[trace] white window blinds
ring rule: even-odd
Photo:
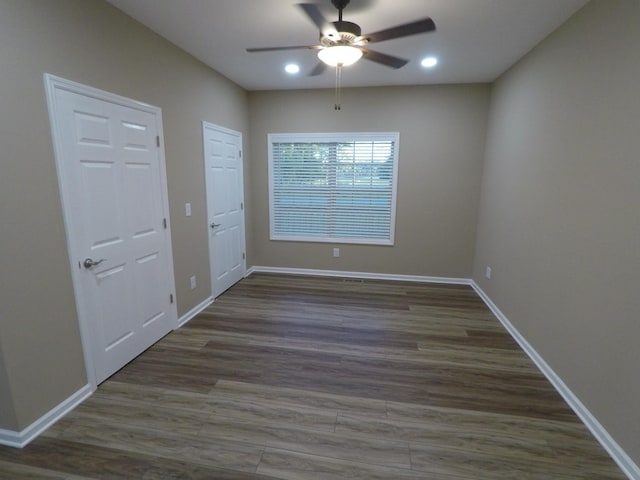
[[[270,229],[272,240],[286,240],[378,244],[393,245],[394,237],[397,172],[398,133],[342,133],[338,134],[269,134]]]

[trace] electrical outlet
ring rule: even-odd
[[[340,249],[338,248],[333,248],[333,257],[339,257],[340,255]]]
[[[195,289],[196,287],[196,276],[191,276],[190,279],[190,287],[191,289]]]
[[[191,204],[189,203],[185,203],[185,215],[187,216],[191,216],[192,212],[191,211]]]
[[[487,266],[486,265],[485,276],[487,279],[491,279],[492,271],[491,267]]]

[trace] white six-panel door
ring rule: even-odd
[[[177,313],[173,299],[174,286],[168,218],[168,210],[164,156],[160,146],[161,116],[159,109],[62,80],[47,76],[49,100],[57,162],[76,296],[89,372],[96,385],[107,378],[166,334],[175,326]]]
[[[207,215],[208,221],[212,293],[214,299],[244,277],[246,269],[245,249],[242,150],[242,138],[240,133],[204,122],[203,129],[207,201]]]

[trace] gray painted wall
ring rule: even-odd
[[[0,348],[0,425],[13,430],[17,429],[17,423],[15,417],[15,413],[12,407],[13,401],[9,388],[9,384],[6,371],[4,367],[6,365]]]
[[[254,265],[470,278],[472,266],[489,96],[489,85],[458,85],[345,89],[342,95],[342,111],[334,112],[333,90],[258,92],[250,93],[252,159],[251,163],[253,202],[252,261]],[[324,243],[269,241],[267,134],[301,132],[346,132],[350,131],[396,131],[400,132],[399,153],[399,168],[395,246],[371,246]],[[333,246],[340,246],[340,258],[332,258]]]
[[[640,3],[636,0],[594,0],[508,72],[494,86],[490,116],[474,272],[474,279],[632,458],[640,464],[640,384],[638,380],[640,325],[640,130]],[[494,270],[490,281],[483,277],[487,264]]]

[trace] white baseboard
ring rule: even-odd
[[[193,308],[178,319],[177,326],[176,328],[179,328],[185,325],[189,321],[206,308],[213,303],[214,300],[212,296],[210,296],[200,303]]]
[[[23,448],[39,435],[82,402],[93,393],[91,386],[87,384],[50,411],[45,414],[25,429],[19,432],[8,430],[0,429],[0,445],[2,445],[19,448]]]
[[[271,273],[314,276],[339,277],[361,279],[385,280],[413,282],[449,284],[458,284],[471,285],[471,280],[466,278],[446,277],[419,276],[413,275],[389,274],[332,270],[308,269],[279,267],[257,266],[253,266],[247,272],[245,277],[249,276],[253,273]]]
[[[520,333],[480,287],[472,280],[471,285],[497,318],[564,399],[621,469],[630,480],[640,480],[640,469],[599,422],[596,418],[553,370],[533,347]]]

